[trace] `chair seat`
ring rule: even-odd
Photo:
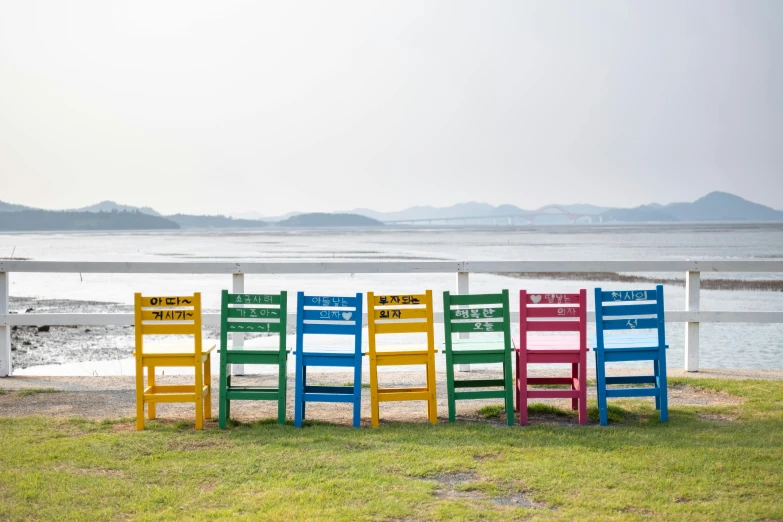
[[[579,340],[579,336],[556,336],[552,335],[540,336],[528,336],[527,343],[527,350],[532,352],[561,353],[566,354],[580,351]],[[516,351],[521,351],[521,339],[518,337],[513,339]]]
[[[186,357],[195,355],[195,346],[191,343],[182,343],[180,344],[152,344],[143,346],[142,356]],[[208,354],[216,348],[215,344],[206,343],[202,345],[202,355]],[[132,356],[136,356],[136,351],[134,351]]]

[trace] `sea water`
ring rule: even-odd
[[[688,260],[766,260],[783,258],[783,224],[699,224],[695,225],[583,226],[444,228],[203,230],[0,234],[0,256],[40,261],[219,262],[499,261],[544,260],[559,261]],[[131,304],[134,292],[162,295],[202,292],[204,311],[218,311],[220,290],[231,289],[231,275],[157,274],[73,274],[11,273],[11,295],[56,299],[103,301]],[[434,291],[436,311],[442,309],[438,297],[443,290],[456,290],[455,273],[438,274],[325,274],[245,275],[245,291],[251,293],[289,292],[289,310],[293,310],[296,291],[325,295],[350,295],[357,292],[416,293],[428,288]],[[783,369],[783,324],[703,323],[700,328],[701,368]],[[540,278],[520,279],[499,275],[471,273],[470,292],[495,292],[506,287],[513,295],[522,287],[531,292],[570,292],[582,288],[626,289],[651,286],[655,283],[625,283],[575,280],[565,281]],[[783,291],[701,290],[701,311],[783,311]],[[668,366],[682,367],[684,354],[684,323],[667,323]],[[684,286],[665,285],[666,309],[684,310]],[[783,273],[703,274],[703,278],[756,279],[783,279]],[[684,273],[645,274],[649,277],[684,278]],[[436,328],[436,339],[442,343],[442,327]],[[55,374],[58,370],[47,367],[44,374]],[[117,372],[125,373],[124,365],[116,365]],[[517,311],[516,299],[511,299],[512,310]],[[39,373],[34,367],[22,372]]]

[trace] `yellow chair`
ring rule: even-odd
[[[158,297],[144,297],[139,293],[135,293],[135,339],[137,430],[144,430],[144,405],[148,403],[148,419],[156,419],[156,402],[194,402],[196,411],[195,429],[202,429],[204,416],[211,418],[211,379],[210,354],[216,345],[203,349],[201,334],[201,296],[198,292],[190,296]],[[155,385],[155,367],[194,367],[195,385]],[[144,345],[144,335],[193,335],[193,341],[178,344]],[[148,368],[147,387],[144,386],[144,367]]]
[[[435,353],[432,290],[427,290],[425,294],[415,295],[391,295],[375,296],[372,292],[368,292],[369,353],[372,427],[378,427],[379,419],[379,403],[390,401],[425,400],[428,405],[428,418],[432,424],[437,424],[437,403],[435,373]],[[426,365],[426,387],[404,388],[380,388],[378,382],[378,366],[415,365]],[[426,346],[387,345],[379,349],[376,343],[376,336],[384,334],[399,334],[402,333],[426,333]]]

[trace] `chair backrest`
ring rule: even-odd
[[[201,294],[197,292],[192,295],[186,296],[144,296],[140,293],[134,293],[134,319],[136,352],[138,357],[143,353],[143,335],[194,335],[195,355],[200,355],[202,350],[201,327]]]
[[[354,336],[354,353],[360,356],[362,352],[362,294],[358,293],[352,297],[342,297],[305,295],[303,291],[297,293],[296,353],[304,353],[304,334],[310,334]],[[330,352],[336,348],[330,348]]]
[[[580,349],[586,352],[587,348],[586,334],[587,322],[587,303],[586,290],[582,289],[577,293],[555,294],[529,293],[525,290],[520,290],[520,349],[527,349],[527,334],[531,332],[577,332],[580,340]]]
[[[367,292],[368,314],[369,348],[371,354],[376,351],[376,336],[380,334],[423,333],[427,335],[427,348],[434,353],[434,326],[432,292],[430,289],[423,294],[376,295],[372,292]]]
[[[511,347],[510,326],[510,311],[508,290],[504,289],[500,294],[474,294],[452,295],[446,290],[443,295],[444,305],[444,324],[446,347],[447,352],[452,349],[452,333],[501,333],[504,337],[505,350],[510,351]]]
[[[265,332],[279,334],[279,350],[284,353],[286,349],[287,311],[287,292],[282,291],[278,294],[232,294],[223,289],[221,297],[221,352],[225,353],[227,349],[227,339],[230,332],[242,333]]]
[[[651,334],[657,334],[658,346],[665,347],[664,294],[662,285],[657,285],[654,290],[633,290],[603,291],[600,287],[595,289],[597,348],[604,349],[605,332],[609,331],[623,333],[645,331]]]

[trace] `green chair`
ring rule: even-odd
[[[266,295],[248,294],[229,294],[227,290],[223,290],[221,309],[220,368],[219,403],[219,426],[224,429],[230,414],[230,405],[232,400],[278,400],[278,424],[284,424],[286,413],[286,366],[288,351],[286,347],[287,311],[287,294],[284,290],[279,294]],[[274,365],[278,367],[279,378],[277,387],[244,386],[232,386],[228,368],[228,364],[253,364]],[[247,333],[260,332],[277,333],[279,337],[279,348],[249,348],[234,346],[228,347],[228,332]]]
[[[512,358],[509,299],[507,289],[498,294],[452,295],[448,292],[444,292],[444,316],[449,422],[455,422],[457,400],[496,398],[504,398],[508,426],[513,425],[514,415],[513,401]],[[458,364],[490,364],[502,363],[503,377],[496,379],[477,379],[455,380],[454,366]],[[468,333],[472,336],[481,335],[479,339],[472,337],[468,339],[452,339],[454,333]],[[501,388],[486,390],[463,390],[466,388]]]

